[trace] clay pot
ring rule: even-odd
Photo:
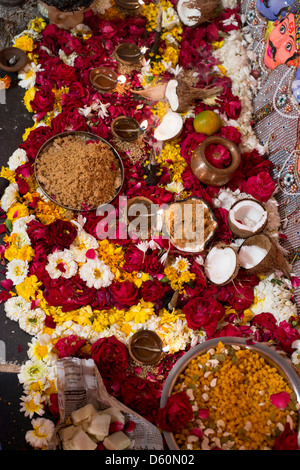
[[[137,10],[141,5],[138,0],[115,0],[116,6],[123,10]]]
[[[231,141],[219,136],[212,136],[205,139],[203,143],[194,151],[191,161],[191,169],[193,173],[201,183],[214,186],[222,186],[229,182],[233,175],[240,165],[241,157],[238,147]],[[227,167],[223,169],[217,168],[210,163],[208,161],[205,155],[206,149],[212,144],[220,144],[227,148],[231,155],[231,164]]]
[[[122,43],[117,47],[116,51],[115,51],[118,62],[119,62],[126,65],[132,65],[139,62],[139,61],[141,57],[141,52],[139,48],[139,47],[134,44],[130,43]]]
[[[0,68],[8,72],[16,72],[20,70],[24,67],[27,62],[27,56],[25,52],[18,48],[14,47],[9,47],[2,49],[0,52]],[[12,64],[10,65],[10,60],[13,60]]]
[[[125,116],[119,116],[112,121],[111,126],[111,130],[113,135],[117,138],[124,141],[130,142],[138,139],[140,132],[140,126],[138,122],[134,118]]]
[[[149,365],[158,363],[160,361],[162,354],[162,342],[160,338],[154,331],[148,330],[140,330],[131,337],[128,347],[129,353],[133,360],[141,364]]]
[[[116,72],[110,68],[104,67],[98,67],[91,70],[89,77],[90,81],[94,87],[98,90],[102,92],[108,92],[112,90],[116,87],[117,83],[118,76]]]

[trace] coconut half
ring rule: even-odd
[[[154,131],[154,138],[159,141],[164,141],[169,140],[175,138],[179,136],[182,130],[183,126],[183,120],[180,114],[176,113],[172,111],[168,111],[164,116],[160,124]]]
[[[165,97],[166,97],[169,103],[172,110],[172,111],[176,112],[178,110],[179,106],[179,101],[178,97],[177,92],[178,81],[175,79],[170,79],[166,87],[165,93]]]
[[[189,27],[194,27],[204,22],[209,21],[214,14],[219,5],[219,0],[178,0],[177,5],[177,12],[179,17],[183,24]]]
[[[245,269],[250,274],[266,274],[277,269],[282,271],[286,276],[290,277],[290,271],[286,260],[276,243],[267,235],[261,232],[260,234],[254,235],[246,239],[242,244],[239,249],[238,255],[241,267]]]
[[[259,202],[255,200],[251,199],[243,199],[234,203],[230,209],[228,213],[228,223],[230,228],[232,232],[240,238],[246,238],[259,233],[263,231],[267,224],[268,214],[266,210],[263,205]]]
[[[236,251],[231,247],[227,245],[222,244],[218,244],[211,249],[206,257],[204,265],[205,273],[208,278],[213,284],[218,285],[225,285],[231,282],[237,275],[239,271],[239,260]]]

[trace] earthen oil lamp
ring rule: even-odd
[[[0,50],[0,68],[8,72],[16,72],[22,69],[25,65],[27,61],[27,56],[25,52],[18,48],[14,47],[8,47]]]
[[[160,361],[162,354],[162,341],[160,337],[153,331],[149,330],[140,330],[132,336],[130,340],[128,345],[129,353],[133,360],[140,364],[147,365],[152,365],[156,364]]]
[[[119,116],[112,121],[111,126],[111,130],[113,135],[118,139],[129,142],[137,140],[141,133],[141,129],[139,124],[134,118],[126,116]]]
[[[241,159],[240,153],[238,147],[231,141],[225,138],[218,136],[212,136],[205,139],[203,143],[198,147],[197,147],[192,156],[191,163],[191,168],[193,173],[201,183],[214,186],[222,186],[230,181],[234,173],[239,167]],[[208,147],[214,144],[221,144],[228,150],[231,156],[231,164],[224,168],[218,168],[212,165],[207,159],[205,153]]]
[[[90,81],[95,88],[103,93],[112,91],[117,85],[118,81],[118,77],[117,73],[113,70],[109,68],[105,67],[98,67],[91,70],[89,77]]]
[[[137,10],[144,2],[141,0],[115,0],[116,6],[120,8],[122,10]]]
[[[117,48],[115,52],[118,63],[119,62],[125,65],[132,65],[138,63],[142,55],[140,48],[134,44],[130,43],[121,43]]]

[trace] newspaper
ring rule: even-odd
[[[47,450],[56,450],[61,448],[59,436],[59,430],[64,426],[67,419],[73,411],[82,407],[89,403],[93,404],[96,409],[100,411],[110,407],[114,407],[120,410],[124,414],[126,421],[133,421],[135,424],[135,428],[130,434],[130,438],[133,442],[132,450],[163,450],[163,440],[160,431],[151,423],[120,402],[115,398],[108,394],[99,372],[95,363],[92,359],[66,358],[58,361],[57,366],[57,379],[58,401],[60,416],[60,421],[56,428],[52,439]]]

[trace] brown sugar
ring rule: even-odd
[[[38,181],[46,194],[59,204],[74,210],[89,209],[97,208],[101,204],[107,203],[112,200],[121,184],[121,171],[120,164],[111,147],[104,142],[85,139],[80,136],[69,135],[56,138],[41,154],[38,158],[36,166],[36,173]]]

